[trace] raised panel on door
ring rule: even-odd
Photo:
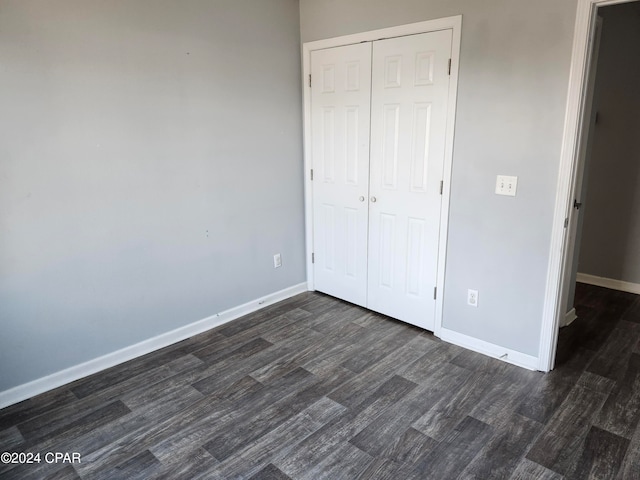
[[[373,46],[372,77],[370,180],[368,308],[430,330],[434,330],[435,312],[434,289],[436,285],[441,202],[440,183],[443,177],[449,80],[448,66],[451,54],[452,30],[435,32],[376,41]]]
[[[314,51],[311,55],[312,88],[311,96],[312,160],[314,175],[312,184],[313,192],[313,217],[314,283],[316,289],[362,306],[367,306],[367,264],[369,144],[371,69],[371,44],[367,43]]]

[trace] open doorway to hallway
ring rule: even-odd
[[[567,328],[572,334],[561,329],[559,343],[568,337],[575,337],[578,330],[590,330],[594,319],[590,312],[594,285],[626,293],[606,295],[609,302],[619,300],[621,304],[613,308],[611,315],[620,317],[618,310],[629,307],[628,302],[634,303],[633,294],[640,294],[640,87],[640,5],[640,1],[626,3],[599,7],[596,14],[602,19],[599,43],[597,37],[594,50],[597,60],[588,91],[592,98],[592,113],[585,109],[586,149],[583,172],[576,181],[581,184],[574,203],[579,212],[568,288],[564,321],[561,326],[569,325],[577,316],[576,323]],[[565,346],[562,356],[558,350],[556,367],[562,362],[567,351]],[[606,321],[602,321],[602,330],[610,332]]]

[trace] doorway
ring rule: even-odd
[[[540,354],[540,369],[546,371],[554,367],[558,328],[571,320],[576,280],[625,291],[640,289],[640,266],[636,276],[635,265],[640,263],[640,227],[640,211],[637,207],[640,194],[640,144],[638,140],[640,97],[636,87],[640,78],[640,63],[635,60],[640,42],[640,2],[581,0],[578,9],[566,123],[555,219],[562,227],[554,224],[553,244]],[[602,39],[599,44],[598,17],[602,17]]]

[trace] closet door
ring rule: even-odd
[[[312,88],[311,93],[312,162],[313,166],[313,201],[314,285],[318,290],[362,306],[367,305],[367,245],[368,221],[369,141],[371,78],[371,42],[311,52]]]
[[[436,284],[440,219],[441,195],[445,149],[445,132],[449,86],[448,64],[451,56],[452,30],[429,33],[376,41],[373,46],[372,80],[370,182],[368,308],[430,330],[434,329],[435,304],[434,291]]]

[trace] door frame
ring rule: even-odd
[[[442,326],[442,319],[448,228],[455,120],[457,97],[459,64],[461,37],[462,15],[448,17],[409,24],[303,43],[302,48],[303,120],[303,128],[305,212],[307,286],[310,291],[314,291],[314,265],[312,261],[313,243],[313,183],[311,179],[312,160],[311,155],[311,91],[309,83],[309,77],[311,70],[311,51],[365,42],[450,29],[452,30],[451,73],[450,88],[447,109],[447,121],[445,139],[445,149],[442,202],[440,214],[440,227],[436,286],[437,290],[434,334],[439,337]]]
[[[596,30],[597,7],[631,2],[635,0],[578,0],[573,43],[561,154],[551,238],[550,253],[541,330],[538,364],[538,369],[545,372],[554,369],[559,326],[566,312],[561,311],[567,291],[566,275],[571,275],[570,266],[574,251],[575,241],[571,241],[569,233],[571,225],[564,223],[577,221],[572,200],[576,197],[581,158],[581,147],[585,131],[585,112],[588,90],[587,82],[592,58],[591,44]]]

